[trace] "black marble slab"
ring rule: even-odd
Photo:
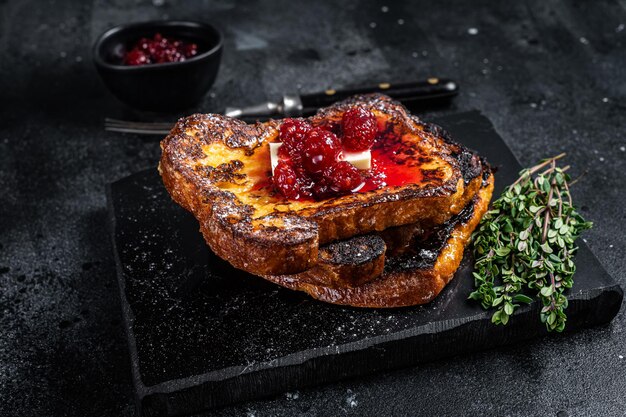
[[[471,261],[466,257],[456,277],[433,303],[425,306],[388,310],[339,307],[315,301],[303,294],[287,290],[234,269],[213,255],[204,243],[195,218],[171,201],[154,168],[110,184],[108,195],[123,312],[129,344],[138,408],[143,415],[180,415],[231,403],[262,397],[302,387],[465,353],[544,335],[546,331],[538,318],[538,305],[532,305],[519,309],[506,327],[491,325],[490,314],[466,299],[471,289]],[[571,331],[608,322],[618,313],[624,294],[581,240],[577,261],[578,271],[569,299],[567,331]],[[438,118],[434,121],[450,131],[455,139],[478,151],[497,167],[495,195],[516,178],[520,165],[486,118],[477,111]]]

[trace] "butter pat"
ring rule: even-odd
[[[371,168],[371,151],[369,150],[359,152],[352,152],[342,151],[339,157],[340,160],[343,160],[348,162],[358,169],[362,170],[366,170]]]
[[[359,152],[352,152],[342,151],[339,156],[339,160],[347,161],[358,169],[362,170],[366,170],[371,168],[371,151],[369,150]],[[271,164],[272,174],[279,160],[278,155],[278,150],[282,143],[278,142],[273,143],[269,143]]]
[[[278,142],[274,143],[269,143],[270,153],[272,175],[274,171],[274,170],[278,163],[279,158],[278,157],[278,150],[282,143]]]

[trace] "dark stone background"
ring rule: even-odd
[[[295,2],[167,1],[161,6],[145,1],[0,1],[0,416],[134,416],[130,371],[106,218],[104,184],[155,164],[160,153],[155,140],[103,131],[103,117],[138,117],[115,100],[100,82],[91,62],[91,46],[97,35],[113,24],[157,18],[195,19],[216,23],[225,33],[225,53],[218,81],[198,111],[218,111],[226,105],[249,104],[296,87],[308,91],[368,82],[444,76],[458,80],[463,90],[452,107],[422,116],[477,109],[489,117],[523,164],[565,151],[574,176],[587,172],[572,192],[583,214],[596,223],[585,239],[611,275],[626,286],[624,190],[626,163],[626,4],[622,1],[541,1],[493,2],[435,1],[401,5],[388,1],[315,2],[305,6]],[[613,416],[626,414],[626,321],[623,308],[611,325],[570,335],[545,338],[517,346],[453,358],[412,368],[290,393],[274,398],[210,412],[209,416],[370,415],[504,415]]]

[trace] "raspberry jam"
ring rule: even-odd
[[[283,144],[278,151],[278,162],[271,181],[278,192],[288,199],[297,200],[319,200],[359,192],[365,192],[387,187],[399,186],[411,183],[418,183],[422,178],[420,169],[411,169],[414,163],[413,152],[404,150],[401,138],[394,134],[393,129],[380,129],[375,115],[369,110],[359,107],[354,107],[345,112],[341,121],[314,126],[304,119],[286,119],[281,126],[277,140]],[[371,169],[361,171],[348,162],[339,159],[342,150],[349,152],[371,151]]]
[[[389,186],[389,187],[400,186],[411,183],[419,183],[423,178],[420,170],[412,170],[401,162],[397,157],[394,147],[381,148],[372,148],[372,167],[363,187],[358,192],[365,192],[374,190]]]
[[[133,66],[174,62],[182,62],[198,54],[198,45],[173,38],[167,38],[156,32],[153,38],[141,38],[131,47],[124,57],[123,64]]]

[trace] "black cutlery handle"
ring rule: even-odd
[[[329,89],[323,92],[310,94],[305,94],[301,95],[303,107],[308,108],[318,108],[325,107],[333,103],[357,94],[380,93],[384,94],[404,103],[410,102],[430,100],[439,100],[447,98],[451,98],[458,94],[458,84],[452,80],[435,78],[433,77],[423,81],[399,83],[393,83],[383,82],[375,85],[341,90]]]

